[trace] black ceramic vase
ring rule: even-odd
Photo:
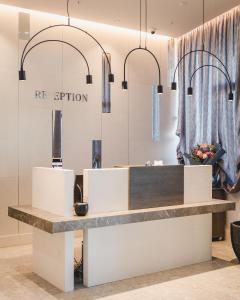
[[[74,206],[75,212],[77,216],[86,216],[88,212],[88,203],[84,202],[78,202],[74,204]]]
[[[240,221],[238,221],[236,222],[231,223],[231,238],[232,246],[236,256],[240,262]]]

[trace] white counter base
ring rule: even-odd
[[[88,287],[133,277],[164,270],[211,260],[211,250],[212,214],[208,214],[155,221],[143,223],[130,224],[104,228],[89,229],[84,231],[84,285]]]
[[[33,271],[40,276],[61,290],[68,292],[74,290],[74,232],[59,233],[52,235],[33,227]]]
[[[36,228],[33,228],[33,233],[32,237],[33,243],[33,272],[34,272],[61,290],[68,292],[74,290],[74,232],[60,233],[51,235]],[[72,216],[73,210],[74,171],[70,170],[46,168],[33,168],[33,180],[32,197],[33,207],[64,216]]]
[[[88,229],[84,231],[84,285],[88,287],[101,284],[155,272],[210,260],[211,256],[212,216],[211,214],[192,216],[124,225],[104,228]],[[184,166],[184,203],[204,202],[211,201],[212,195],[211,170],[211,166]],[[102,185],[97,184],[97,178],[101,173],[110,172],[109,170],[85,170],[85,179],[88,183],[88,190],[93,190],[104,189],[105,193],[109,193],[109,199],[114,198],[116,188],[112,188],[111,181],[114,177],[119,176],[119,171],[113,170],[109,181],[102,182]],[[101,206],[95,207],[98,200],[98,194],[88,195],[88,201],[90,206],[95,208],[94,213],[101,212]],[[105,210],[112,211],[116,208],[112,205],[110,200]],[[117,180],[122,183],[122,188],[125,189],[129,182]],[[126,206],[128,196],[126,194],[121,201]],[[123,204],[122,209],[126,209]]]

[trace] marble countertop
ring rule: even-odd
[[[51,234],[78,230],[127,224],[150,221],[180,217],[213,213],[222,212],[230,210],[235,210],[235,202],[233,201],[214,200],[207,202],[197,203],[163,207],[143,209],[107,213],[103,213],[94,215],[88,215],[85,217],[79,217],[75,216],[71,217],[65,217],[57,215],[29,206],[14,206],[8,208],[8,216],[27,224],[49,233]]]

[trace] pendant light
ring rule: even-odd
[[[88,73],[86,76],[86,83],[88,84],[92,84],[92,75],[90,75],[90,70],[88,62],[86,58],[83,54],[78,48],[67,42],[61,40],[53,39],[47,39],[49,40],[44,40],[35,44],[26,52],[22,58],[21,63],[21,68],[19,72],[19,80],[26,80],[26,74],[24,70],[24,64],[27,57],[33,49],[42,44],[51,42],[55,42],[65,44],[71,47],[75,50],[81,55],[84,60],[86,64]]]
[[[234,99],[232,87],[231,81],[229,79],[227,75],[223,70],[218,67],[217,66],[208,64],[209,65],[203,65],[194,70],[193,74],[191,76],[190,80],[190,84],[188,88],[188,95],[190,96],[194,95],[193,94],[192,82],[196,73],[201,70],[205,68],[212,68],[216,69],[223,74],[229,86],[229,96],[228,100],[231,101]]]
[[[24,62],[26,58],[26,57],[32,49],[38,46],[43,43],[38,43],[33,46],[28,50],[28,47],[33,40],[39,35],[44,32],[54,28],[63,28],[67,27],[78,31],[85,34],[93,40],[101,49],[106,58],[107,62],[109,66],[109,72],[108,79],[110,83],[114,82],[114,74],[112,74],[111,69],[111,64],[105,50],[98,40],[92,35],[85,30],[84,30],[79,27],[71,25],[71,20],[69,12],[69,4],[70,0],[67,0],[67,10],[68,24],[58,24],[49,26],[42,29],[32,36],[26,44],[23,50],[21,57],[20,63],[19,80],[26,80],[26,73],[24,69]],[[86,59],[82,53],[76,47],[71,44],[70,43],[58,40],[45,40],[44,42],[54,41],[57,42],[62,42],[70,46],[79,52],[79,53],[84,59],[87,64],[88,68],[88,73],[86,77],[86,82],[89,84],[93,83],[92,82],[92,76],[90,75],[88,63]]]
[[[185,58],[193,53],[199,53],[206,54],[213,57],[217,62],[221,65],[222,69],[217,66],[213,65],[203,65],[194,70],[193,75],[192,73],[190,81],[190,85],[188,88],[188,95],[190,96],[193,94],[192,81],[196,73],[204,68],[208,67],[209,68],[214,68],[216,69],[224,75],[229,86],[229,96],[227,100],[232,101],[234,97],[233,94],[233,86],[230,75],[226,66],[219,57],[218,57],[213,53],[205,49],[205,0],[203,0],[203,24],[202,45],[202,49],[200,49],[192,50],[183,55],[179,60],[174,71],[173,80],[171,84],[171,90],[177,90],[176,73],[180,65],[185,59]]]
[[[147,4],[147,0],[145,0],[145,43],[145,47],[142,47],[142,0],[140,0],[140,28],[139,32],[140,36],[139,47],[133,49],[129,51],[125,58],[124,63],[124,79],[122,82],[122,88],[123,90],[127,90],[128,88],[128,83],[126,79],[126,64],[129,57],[133,52],[138,51],[144,51],[151,55],[155,61],[157,66],[158,72],[158,81],[157,92],[158,94],[162,94],[163,92],[163,87],[161,84],[161,72],[159,63],[156,57],[147,47]]]

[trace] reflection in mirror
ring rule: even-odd
[[[92,143],[92,168],[94,169],[101,168],[102,162],[102,141],[100,140],[93,140]]]
[[[160,95],[158,95],[157,91],[157,87],[155,84],[152,88],[152,138],[153,142],[156,142],[160,141]]]
[[[110,72],[109,67],[109,65],[105,55],[103,53],[102,60],[102,101],[102,113],[111,113],[111,95],[110,84],[108,78]],[[110,63],[111,63],[111,54],[107,53],[108,58]]]
[[[62,111],[60,110],[53,110],[52,113],[52,166],[53,168],[58,167],[62,167]]]
[[[30,38],[30,14],[28,13],[19,12],[18,15],[18,30],[19,38],[20,40],[24,40],[28,41]]]

